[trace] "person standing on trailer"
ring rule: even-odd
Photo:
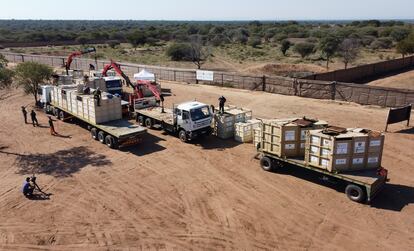
[[[226,100],[227,99],[223,96],[222,96],[218,99],[219,101],[219,113],[223,114],[224,112],[224,107]]]
[[[22,106],[21,108],[24,119],[25,124],[27,124],[27,111],[25,107],[26,106]]]
[[[37,119],[36,114],[34,110],[31,110],[31,118],[33,126],[33,127],[38,126],[39,126],[38,120]]]
[[[100,106],[101,94],[101,89],[100,91],[99,86],[94,92],[94,99],[98,100],[97,101],[97,106]]]

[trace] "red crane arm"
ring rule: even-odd
[[[74,57],[77,57],[87,53],[96,52],[96,48],[94,47],[89,47],[91,48],[87,48],[81,51],[77,51],[69,55],[66,62],[65,66],[66,70],[70,70],[70,67]]]

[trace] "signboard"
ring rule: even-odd
[[[409,126],[410,118],[412,107],[411,103],[410,105],[404,107],[398,108],[391,108],[388,115],[385,131],[387,131],[388,125],[398,123],[407,120],[407,126]]]
[[[209,71],[197,70],[196,73],[196,78],[197,80],[208,81],[213,81],[214,79],[214,73],[213,71]]]

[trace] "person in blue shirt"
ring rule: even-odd
[[[30,181],[30,177],[27,177],[23,185],[22,191],[24,195],[24,196],[29,197],[31,197],[33,194],[34,188],[31,184]]]

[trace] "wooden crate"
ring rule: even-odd
[[[298,149],[299,129],[297,125],[290,123],[286,123],[264,122],[262,126],[262,144],[261,146],[264,152],[270,153],[276,155],[280,157],[293,157],[297,156]]]

